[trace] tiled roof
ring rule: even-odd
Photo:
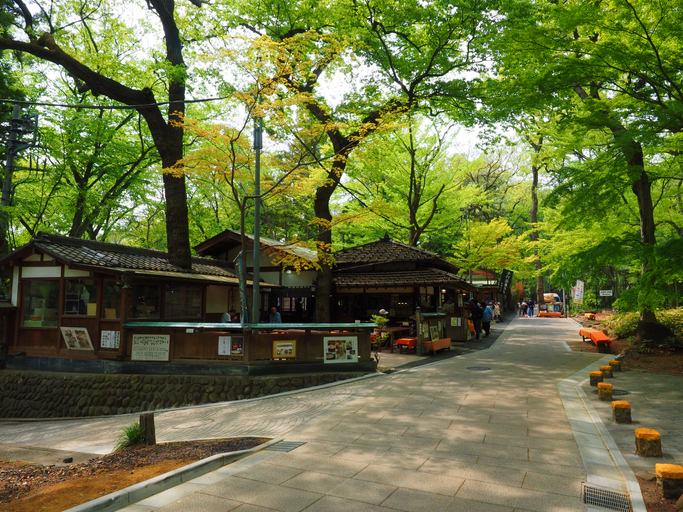
[[[229,268],[227,263],[207,258],[192,257],[192,269],[184,269],[170,263],[166,252],[157,250],[140,248],[89,240],[80,239],[47,233],[39,232],[32,242],[38,249],[71,266],[80,266],[113,269],[119,271],[132,270],[136,271],[167,272],[175,274],[182,274],[186,277],[193,275],[206,275],[236,278],[233,271]]]
[[[463,277],[438,269],[431,268],[421,270],[374,273],[365,273],[335,272],[333,279],[336,287],[396,287],[453,285],[465,290],[473,290],[476,288],[466,282]]]
[[[427,261],[442,260],[440,256],[430,252],[386,238],[380,240],[359,246],[344,249],[335,253],[334,256],[339,266],[357,264],[402,262]]]
[[[260,236],[260,244],[275,251],[282,251],[296,256],[308,262],[317,262],[317,251],[298,245],[268,238]],[[242,238],[240,232],[231,229],[227,229],[222,232],[194,247],[195,251],[201,254],[214,252],[216,247],[220,247],[228,242],[228,246],[238,246]],[[253,246],[253,240],[254,238],[252,234],[245,234],[248,246]]]

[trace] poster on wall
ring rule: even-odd
[[[100,348],[119,349],[120,345],[120,332],[118,331],[103,330],[101,333],[101,339]]]
[[[231,355],[231,336],[218,336],[218,355]]]
[[[439,329],[437,325],[431,325],[430,328],[430,335],[431,341],[435,341],[439,339],[440,339],[439,333]]]
[[[277,341],[273,341],[273,358],[296,358],[296,340],[279,340]]]
[[[90,337],[87,329],[79,327],[61,327],[62,335],[68,349],[73,350],[85,350],[94,351]]]
[[[218,336],[218,354],[221,355],[244,356],[244,336]]]
[[[358,357],[357,336],[333,336],[331,337],[324,337],[324,363],[345,363],[358,362]]]
[[[146,361],[168,361],[169,357],[170,335],[148,334],[134,334],[132,345],[131,360]]]

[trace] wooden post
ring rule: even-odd
[[[145,444],[149,446],[150,445],[155,445],[156,443],[155,427],[154,420],[154,413],[152,412],[150,413],[144,413],[140,415],[139,420],[140,425],[144,431],[145,435]]]

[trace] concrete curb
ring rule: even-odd
[[[250,449],[215,455],[126,488],[66,510],[65,512],[108,512],[115,511],[171,488],[215,470],[260,451],[282,440],[282,438],[277,438]]]
[[[609,432],[582,388],[583,384],[588,380],[585,376],[591,371],[596,370],[614,356],[606,355],[558,383],[557,386],[576,439],[587,474],[588,483],[621,493],[625,491],[630,496],[633,512],[647,512],[638,481]],[[617,470],[621,477],[621,482],[598,474],[598,468],[611,465]],[[594,436],[585,428],[588,423],[596,429]],[[592,444],[587,443],[585,439],[581,443],[580,438],[591,437],[596,438]],[[603,510],[589,507],[588,511]]]

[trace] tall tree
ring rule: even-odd
[[[0,48],[30,54],[38,59],[56,64],[68,72],[76,82],[81,92],[90,92],[94,97],[103,96],[132,107],[145,119],[164,169],[171,169],[183,156],[183,130],[180,121],[185,111],[187,68],[183,56],[183,45],[175,0],[148,0],[147,5],[160,25],[165,50],[162,57],[164,73],[163,87],[148,85],[139,88],[139,78],[131,68],[117,74],[122,56],[104,52],[110,47],[113,29],[127,30],[121,21],[123,17],[122,7],[100,2],[94,7],[87,1],[51,3],[49,7],[38,3],[28,6],[21,0],[16,0],[11,11],[14,15],[15,33],[23,32],[23,39],[11,37],[15,34],[6,34],[0,37]],[[166,226],[169,257],[172,263],[185,268],[191,267],[185,177],[164,173],[163,177],[166,203]],[[157,96],[160,92],[168,101],[167,106],[158,103]],[[90,26],[103,28],[103,34],[99,34]],[[32,14],[31,8],[36,9],[39,15]],[[183,10],[191,8],[183,5]]]

